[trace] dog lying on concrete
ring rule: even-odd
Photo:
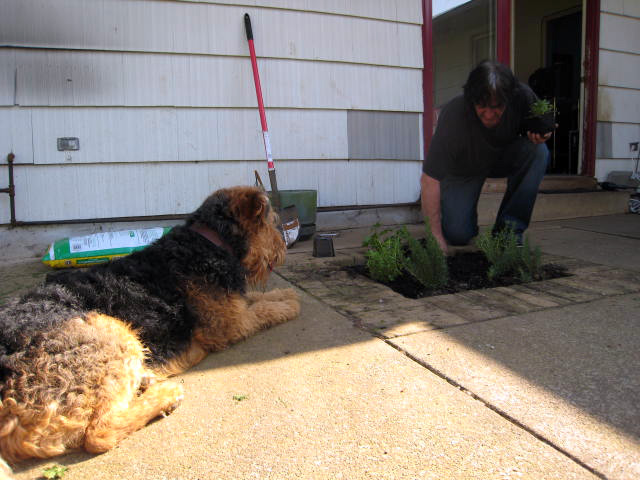
[[[93,453],[106,451],[156,417],[168,414],[177,407],[183,397],[182,386],[164,378],[185,370],[201,361],[210,352],[219,350],[260,330],[295,318],[299,313],[299,301],[293,289],[278,289],[263,293],[246,291],[248,285],[264,284],[272,268],[284,261],[286,249],[267,197],[261,190],[251,187],[235,187],[215,192],[180,226],[174,228],[147,248],[120,259],[84,270],[67,270],[51,275],[44,285],[0,308],[0,453],[9,463],[30,457],[51,457],[79,447]]]

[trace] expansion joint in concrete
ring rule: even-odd
[[[560,453],[578,465],[599,478],[605,480],[609,479],[605,475],[582,461],[574,455],[510,415],[506,412],[465,387],[452,378],[448,376],[441,371],[390,341],[390,339],[381,338],[385,343],[400,352],[419,365],[469,396],[517,427]]]

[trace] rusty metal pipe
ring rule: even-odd
[[[114,217],[78,219],[54,220],[19,221],[14,224],[17,226],[36,226],[59,225],[84,224],[89,223],[110,223],[164,221],[178,221],[186,219],[189,214],[171,214],[148,216]],[[339,206],[317,207],[317,212],[337,212],[353,210],[363,210],[405,207],[412,207],[419,208],[420,202],[410,202],[408,203],[386,204],[364,205],[351,205]]]
[[[19,226],[30,226],[61,225],[91,223],[111,223],[124,222],[174,220],[184,220],[189,214],[173,214],[149,216],[116,217],[108,218],[73,219],[61,220],[31,221],[17,222],[15,212],[15,187],[13,173],[13,163],[16,156],[11,152],[7,157],[9,173],[9,187],[0,189],[0,193],[8,193],[10,198],[10,204],[11,218],[10,223],[12,227]],[[419,202],[413,202],[409,203],[365,205],[352,205],[321,207],[316,208],[318,212],[337,212],[351,210],[363,210],[396,207],[414,207],[419,206]]]
[[[9,153],[7,157],[8,167],[9,187],[0,189],[0,193],[9,193],[10,211],[10,223],[12,227],[16,226],[17,224],[15,212],[15,187],[13,173],[13,164],[15,157],[14,153]]]

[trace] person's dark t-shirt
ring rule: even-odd
[[[466,103],[462,95],[454,98],[444,106],[439,116],[436,131],[432,139],[427,156],[423,163],[423,172],[434,179],[441,180],[447,176],[486,176],[491,170],[493,165],[501,159],[504,149],[523,132],[524,119],[529,113],[530,104],[536,100],[536,96],[527,85],[520,83],[511,101],[506,107],[499,124],[491,129],[484,127],[475,112],[474,106]]]

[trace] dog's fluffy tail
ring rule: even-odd
[[[13,480],[12,471],[10,467],[7,464],[1,456],[0,459],[0,480]]]
[[[0,480],[13,480],[12,471],[11,469],[2,457],[0,455]],[[2,401],[0,401],[0,410],[2,410]],[[6,425],[1,428],[5,431]],[[3,432],[0,432],[0,435],[3,435]]]
[[[0,455],[0,480],[13,480],[12,471],[11,469],[2,457]],[[0,436],[6,435],[6,431],[5,433],[4,430],[9,430],[6,424],[0,428]],[[3,409],[3,405],[0,399],[0,411]]]

